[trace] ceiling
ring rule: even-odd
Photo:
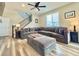
[[[68,4],[71,2],[41,2],[40,5],[46,5],[46,8],[40,8],[40,11],[36,10],[38,9],[30,10],[39,14],[42,14],[55,9]],[[31,7],[31,5],[29,9],[33,8]],[[36,3],[31,3],[34,4]]]
[[[33,6],[29,6],[28,3],[35,4],[35,2],[8,2],[7,1],[6,6],[9,10],[8,12],[10,12],[10,10],[17,11],[17,12],[20,11],[25,11],[33,13],[39,15],[47,12],[55,9],[68,4],[71,2],[41,2],[40,5],[46,5],[46,8],[40,8],[40,11],[36,10],[38,9],[31,10],[32,7],[33,9]],[[22,6],[23,4],[23,8]]]

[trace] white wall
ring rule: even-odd
[[[4,17],[0,17],[0,20],[1,18],[2,22],[0,22],[0,36],[9,36],[11,32],[10,21],[9,19]]]
[[[16,24],[20,22],[21,20],[22,22],[22,17],[20,16],[18,12],[20,11],[16,10],[16,8],[18,8],[17,4],[16,6],[15,3],[11,3],[7,2],[6,1],[5,6],[3,14],[3,18],[4,17],[10,18],[10,23],[12,24]],[[20,8],[21,7],[19,7],[19,8]]]
[[[6,3],[5,4],[5,8],[3,14],[4,18],[5,17],[11,18],[10,19],[11,26],[12,24],[16,24],[23,20],[23,19],[19,14],[18,12],[24,12],[22,11],[27,12],[26,8],[24,8],[20,5],[23,3],[13,3],[9,2],[11,3],[8,2]],[[35,18],[38,18],[35,13],[33,14],[32,15],[32,22],[27,26],[25,27],[38,27],[38,23],[35,23]],[[29,13],[29,12],[28,11],[28,13]]]
[[[5,8],[3,13],[3,17],[6,17],[10,19],[9,22],[10,27],[8,28],[11,28],[12,24],[16,24],[23,20],[23,19],[18,13],[18,12],[22,12],[23,11],[27,12],[26,9],[26,8],[21,7],[21,4],[15,3],[10,3],[6,2],[5,4]],[[35,19],[38,18],[35,14],[32,14],[32,22],[27,26],[25,27],[38,27],[39,26],[38,23],[35,23]],[[11,30],[7,29],[8,31],[6,32],[10,32],[10,33],[7,34],[11,35],[11,32],[10,31],[13,31],[10,29]],[[2,28],[0,32],[2,31],[3,32]],[[2,32],[1,34],[3,35]]]
[[[78,26],[75,26],[78,28],[76,28],[78,32],[79,30],[79,9],[78,5],[79,7],[79,2],[76,3],[72,3],[62,7],[56,9],[48,12],[44,14],[39,16],[40,20],[39,19],[39,24],[41,27],[45,27],[46,25],[46,15],[56,13],[54,12],[59,12],[59,22],[60,26],[65,27],[67,27],[69,31],[73,31],[73,25],[71,25],[71,22],[73,22],[73,24],[77,22],[78,22]],[[64,13],[66,12],[70,12],[68,11],[75,11],[75,17],[73,18],[65,19]]]
[[[38,19],[39,21],[39,17],[33,14],[32,17],[32,22],[25,27],[26,28],[38,27],[39,27],[39,24],[37,23],[35,23],[35,19]]]

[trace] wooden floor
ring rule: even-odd
[[[31,46],[27,44],[27,40],[25,38],[24,40],[18,39],[13,39],[10,37],[0,37],[0,55],[3,56],[39,56],[41,55],[37,53]],[[52,51],[50,54],[50,56],[79,56],[79,48],[75,46],[72,46],[72,44],[67,44],[69,45],[61,43],[57,43],[56,46],[56,50]]]

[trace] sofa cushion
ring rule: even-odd
[[[60,38],[61,37],[62,39],[63,35],[58,34],[58,33],[46,31],[41,31],[38,33],[43,34],[51,37]]]
[[[35,28],[31,28],[30,27],[29,32],[31,32],[35,31]]]
[[[64,35],[64,30],[63,29],[59,29],[59,34]]]
[[[35,28],[35,31],[40,31],[40,28]]]
[[[55,28],[55,33],[59,33],[59,28]]]

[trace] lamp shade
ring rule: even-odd
[[[22,4],[22,7],[25,7],[25,4]]]
[[[16,27],[20,27],[20,24],[16,24]]]

